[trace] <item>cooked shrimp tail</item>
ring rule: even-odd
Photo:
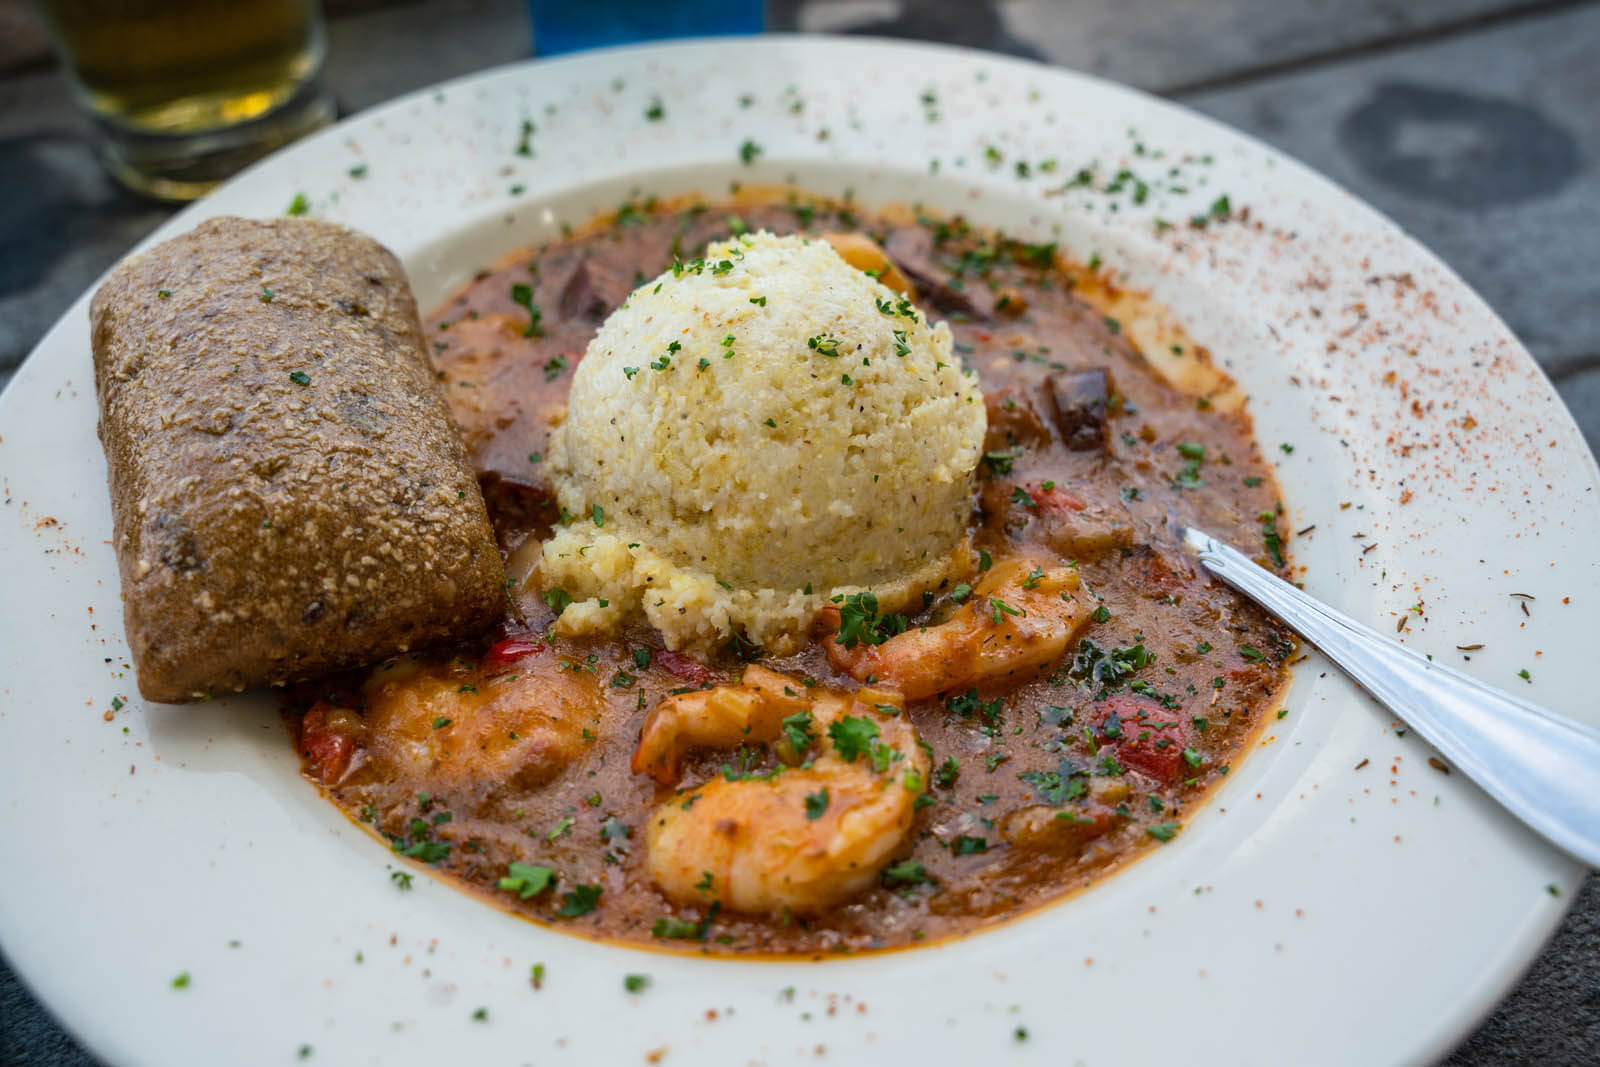
[[[928,774],[928,761],[897,692],[867,688],[851,694],[806,685],[795,678],[752,666],[739,684],[667,698],[647,718],[632,766],[666,784],[678,782],[682,758],[694,748],[724,748],[742,744],[776,744],[781,754],[798,764],[735,779],[719,778],[674,795],[652,815],[647,835],[649,870],[662,891],[679,902],[720,901],[725,908],[753,913],[819,913],[871,885],[906,839]]]
[[[854,677],[899,691],[909,702],[961,687],[999,683],[1016,684],[1058,661],[1073,638],[1090,622],[1092,607],[1074,566],[1046,566],[1032,559],[1017,557],[996,563],[959,609],[947,621],[891,636],[876,645],[860,639],[847,646],[841,634],[837,608],[824,613],[825,644],[831,664]]]

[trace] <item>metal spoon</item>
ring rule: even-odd
[[[1182,535],[1206,569],[1277,616],[1318,648],[1380,702],[1399,715],[1458,768],[1527,825],[1560,848],[1593,867],[1600,867],[1600,731],[1524,701],[1425,657],[1339,613],[1252,562],[1240,552],[1191,526]]]

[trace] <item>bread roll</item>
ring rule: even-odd
[[[426,355],[416,306],[399,260],[371,239],[333,224],[309,220],[220,218],[119,265],[94,296],[90,311],[101,438],[107,459],[126,624],[141,693],[152,701],[181,702],[264,684],[285,683],[380,659],[427,642],[484,627],[501,617],[506,602],[503,570],[480,491]]]

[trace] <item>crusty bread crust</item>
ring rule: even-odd
[[[126,623],[141,692],[147,699],[180,703],[224,691],[304,679],[490,625],[504,613],[504,573],[479,488],[426,355],[415,301],[399,261],[378,243],[345,228],[313,220],[217,218],[118,266],[96,294],[90,308],[101,440],[106,453]]]

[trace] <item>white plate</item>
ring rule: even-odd
[[[670,1062],[826,1061],[1129,1063],[1177,1053],[1206,1062],[1380,1063],[1423,1060],[1445,1051],[1508,987],[1561,917],[1581,870],[1524,831],[1461,778],[1429,767],[1429,750],[1313,657],[1298,669],[1283,718],[1175,842],[1077,898],[976,937],[910,951],[816,964],[709,961],[591,943],[505,916],[423,875],[409,894],[390,884],[387,853],[305,784],[267,696],[182,708],[143,705],[127,670],[86,328],[87,294],[42,342],[0,401],[0,570],[6,590],[0,633],[0,804],[8,834],[0,929],[5,952],[46,1003],[98,1053],[117,1064],[285,1064],[306,1044],[319,1063],[628,1062],[665,1047]],[[725,191],[728,181],[784,181],[873,203],[916,200],[1114,265],[1165,302],[1241,383],[1286,491],[1308,589],[1387,631],[1414,605],[1405,640],[1452,663],[1456,645],[1483,642],[1466,669],[1579,718],[1600,722],[1587,680],[1600,613],[1595,463],[1549,384],[1510,333],[1459,279],[1374,212],[1291,161],[1191,113],[1077,74],[950,48],[831,39],[767,38],[623,50],[514,66],[413,95],[353,119],[265,162],[161,228],[154,242],[216,214],[278,215],[302,191],[315,213],[371,232],[403,256],[424,306],[497,256],[640,192]],[[1052,189],[1092,162],[1101,188],[1124,165],[1148,179],[1178,164],[1187,193]],[[1227,194],[1236,220],[1194,231],[1184,222]],[[536,122],[532,158],[514,154],[523,118]],[[650,973],[648,993],[625,994],[623,974]],[[547,965],[543,992],[527,981],[537,961]],[[738,158],[747,139],[762,149],[752,166]]]

